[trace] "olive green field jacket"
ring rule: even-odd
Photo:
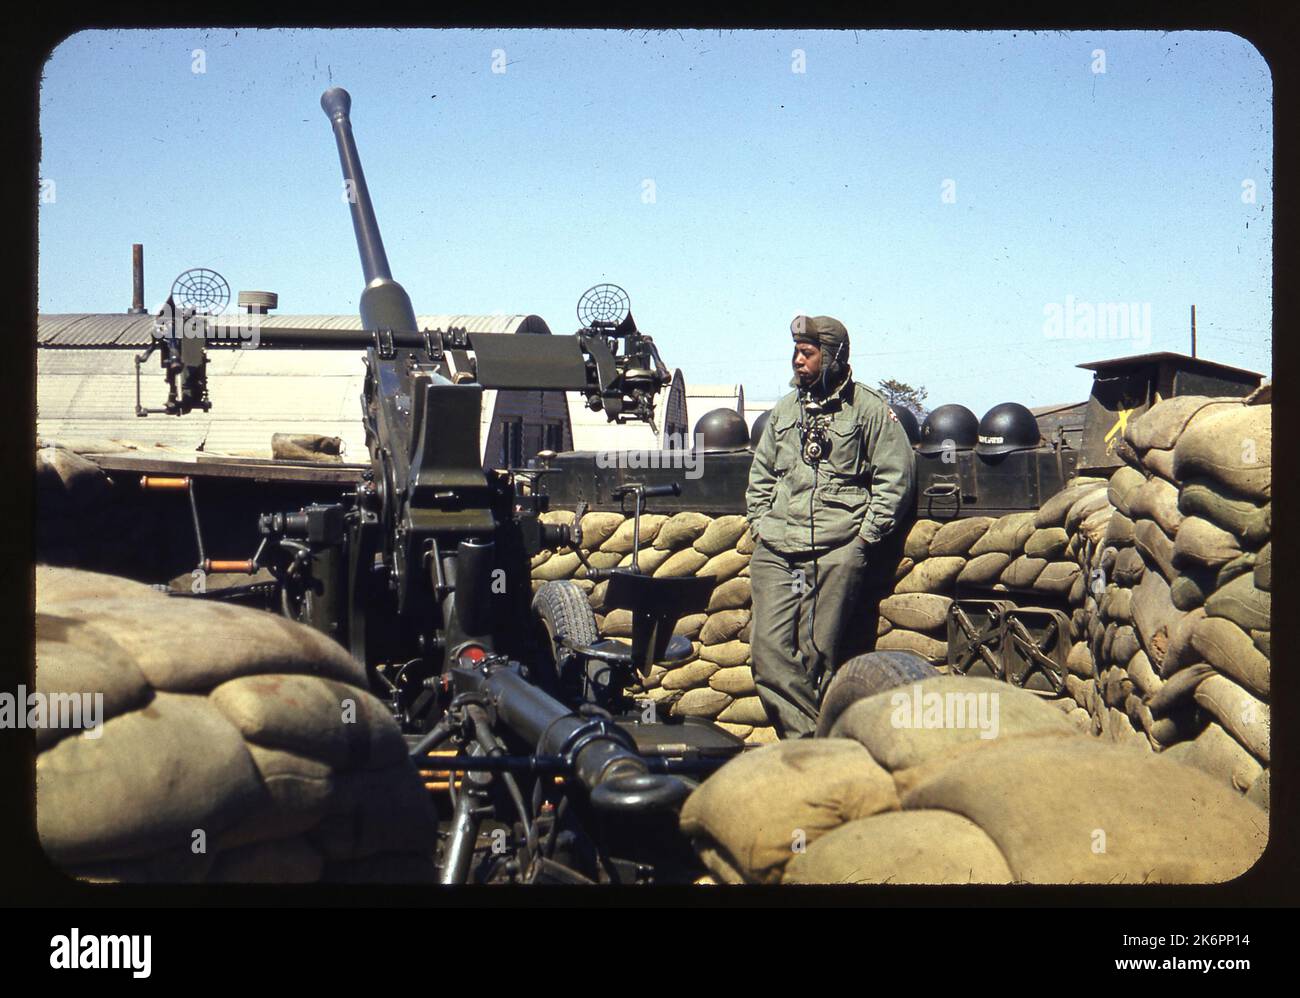
[[[753,536],[774,551],[785,554],[818,553],[845,543],[857,535],[871,545],[887,537],[899,522],[906,520],[915,501],[915,455],[902,425],[879,393],[852,378],[851,369],[840,386],[826,398],[830,452],[814,467],[802,458],[801,406],[795,390],[774,405],[754,454],[746,494],[746,515]]]

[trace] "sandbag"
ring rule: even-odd
[[[1171,746],[1163,752],[1166,757],[1196,767],[1225,782],[1241,793],[1247,792],[1264,771],[1263,766],[1217,723],[1210,723],[1195,739]]]
[[[1045,501],[1035,513],[1034,522],[1036,528],[1043,529],[1060,527],[1064,525],[1066,516],[1071,507],[1082,498],[1100,489],[1105,492],[1106,484],[1092,481],[1081,484],[1077,483],[1068,486]]]
[[[1054,560],[1062,556],[1069,541],[1069,536],[1063,528],[1059,527],[1037,528],[1025,543],[1025,554],[1030,557],[1041,558],[1050,561]]]
[[[1135,629],[1129,625],[1123,625],[1116,628],[1115,635],[1108,651],[1109,660],[1119,665],[1126,667],[1129,660],[1135,656],[1141,649]]]
[[[85,621],[98,605],[123,600],[138,599],[151,600],[160,597],[151,586],[114,575],[77,569],[38,564],[35,570],[35,595],[37,608],[61,616],[76,617]],[[55,604],[73,604],[75,609],[57,608]]]
[[[671,715],[682,717],[689,716],[711,718],[715,717],[731,703],[733,698],[726,694],[708,687],[689,689],[672,704]]]
[[[309,832],[330,812],[336,790],[334,769],[316,760],[285,751],[248,744],[249,752],[255,763],[267,797],[266,804],[219,833],[214,844],[222,850],[255,842],[288,837]]]
[[[736,724],[764,725],[769,723],[769,719],[760,698],[756,695],[751,695],[737,698],[717,715],[718,721]]]
[[[271,458],[277,460],[291,460],[324,463],[342,463],[342,441],[340,437],[315,434],[295,433],[272,433]]]
[[[1011,561],[1011,555],[1003,552],[988,552],[971,559],[963,566],[956,579],[957,583],[964,586],[968,585],[977,586],[988,585],[998,580],[1002,572]]]
[[[571,578],[581,565],[578,553],[573,551],[558,552],[541,564],[531,569],[531,576],[532,580],[548,581]]]
[[[35,729],[37,749],[43,751],[63,738],[144,705],[154,694],[133,660],[102,631],[78,619],[42,612],[38,609],[35,618],[35,691],[44,697],[50,712],[44,723]],[[75,726],[63,727],[57,723],[56,714]],[[25,703],[15,709],[28,710]]]
[[[1194,663],[1167,677],[1159,691],[1150,698],[1148,705],[1154,718],[1159,718],[1172,715],[1175,711],[1183,707],[1187,699],[1193,695],[1197,687],[1207,678],[1216,672],[1212,667],[1204,663]]]
[[[1083,538],[1095,545],[1101,543],[1108,528],[1110,519],[1115,511],[1107,505],[1089,515],[1078,525],[1075,539]]]
[[[1186,426],[1193,417],[1202,416],[1223,406],[1238,404],[1212,400],[1206,397],[1181,395],[1159,401],[1139,416],[1129,421],[1123,437],[1139,452],[1152,448],[1169,449],[1174,447]]]
[[[1057,561],[1048,563],[1045,567],[1037,576],[1033,584],[1034,589],[1059,596],[1068,594],[1081,574],[1081,570],[1077,564],[1066,562]]]
[[[1195,697],[1196,703],[1214,716],[1233,737],[1259,759],[1266,763],[1270,762],[1270,709],[1268,705],[1254,697],[1246,690],[1223,675],[1210,675],[1196,688]]]
[[[711,615],[707,613],[697,613],[680,617],[674,629],[672,634],[685,636],[693,640],[697,639],[702,632],[703,627]],[[628,612],[630,621],[630,610]]]
[[[1009,883],[1013,877],[995,843],[976,825],[963,817],[943,811],[886,812],[846,823],[826,833],[804,851],[795,855],[785,867],[782,884],[845,884],[849,883],[934,884]]]
[[[1249,499],[1267,499],[1271,497],[1271,405],[1255,406],[1231,406],[1194,420],[1179,439],[1174,452],[1174,477],[1183,480],[1206,476]]]
[[[1185,613],[1202,607],[1208,594],[1214,591],[1213,579],[1209,577],[1209,569],[1183,569],[1170,585],[1170,599],[1175,608]]]
[[[1031,588],[1039,575],[1047,566],[1047,562],[1040,558],[1032,558],[1023,555],[1014,559],[1003,572],[1000,578],[1001,582],[1011,588]]]
[[[992,517],[976,516],[953,520],[945,524],[938,530],[930,541],[928,553],[929,557],[965,556],[977,540],[982,537],[994,521]]]
[[[212,837],[266,801],[258,773],[238,731],[206,697],[162,692],[145,707],[109,720],[98,738],[67,737],[36,758],[36,826],[43,850],[56,864],[135,857],[188,845],[195,828]]]
[[[1126,669],[1136,688],[1144,700],[1148,700],[1156,694],[1163,686],[1164,682],[1155,671],[1146,652],[1138,650],[1128,661]]]
[[[618,565],[623,556],[613,552],[606,552],[597,550],[587,556],[588,562],[593,569],[609,569]],[[588,569],[586,565],[580,565],[574,572],[573,577],[575,581],[585,582],[589,585],[595,585],[587,579]]]
[[[1156,477],[1148,480],[1132,492],[1129,498],[1130,516],[1133,520],[1153,519],[1168,536],[1174,536],[1184,517],[1179,510],[1179,489],[1163,479]]]
[[[1179,511],[1186,516],[1198,516],[1208,520],[1253,546],[1267,540],[1271,533],[1271,503],[1260,503],[1232,494],[1212,481],[1185,481],[1179,493]]]
[[[1271,600],[1269,593],[1255,587],[1253,574],[1245,574],[1235,578],[1209,596],[1205,602],[1207,616],[1227,618],[1244,630],[1265,629],[1270,626]]]
[[[904,555],[914,561],[921,561],[929,556],[929,546],[932,539],[942,526],[940,522],[928,519],[918,519],[910,529],[904,544]]]
[[[1254,552],[1243,552],[1243,554],[1221,566],[1215,576],[1215,589],[1220,589],[1235,579],[1247,574],[1252,574],[1256,557]]]
[[[47,447],[37,450],[35,459],[36,469],[37,505],[41,511],[73,512],[88,509],[106,501],[112,487],[109,478],[95,463],[70,450],[59,447]]]
[[[910,593],[937,592],[949,590],[965,564],[965,558],[954,556],[928,558],[917,564],[895,587],[895,593]]]
[[[1197,568],[1201,566],[1215,568],[1239,556],[1242,552],[1240,544],[1235,536],[1201,517],[1189,516],[1184,521],[1175,540],[1172,563],[1179,569]]]
[[[1136,520],[1135,525],[1135,547],[1142,554],[1149,565],[1156,567],[1166,580],[1175,578],[1178,574],[1174,562],[1174,541],[1168,537],[1154,520]]]
[[[902,796],[905,810],[945,809],[971,819],[997,844],[1016,879],[1036,883],[1218,883],[1237,877],[1256,862],[1267,841],[1267,826],[1258,820],[1259,810],[1203,773],[1153,754],[1114,748],[1085,737],[1036,739],[1031,752],[1021,742],[1000,743],[966,753]]]
[[[733,549],[727,549],[712,557],[702,566],[697,570],[696,574],[702,576],[713,576],[715,580],[719,584],[739,575],[749,564],[751,558]]]
[[[720,584],[714,589],[707,606],[708,612],[713,613],[723,610],[744,608],[750,605],[752,592],[750,580],[745,577],[732,579]]]
[[[1132,623],[1132,589],[1116,586],[1111,586],[1106,589],[1110,597],[1101,605],[1101,610],[1104,616],[1121,623]]]
[[[617,553],[621,555],[629,554],[633,549],[635,518],[628,516],[600,546],[600,551]],[[667,515],[644,513],[640,518],[639,542],[642,547],[652,545],[664,523],[669,519]]]
[[[581,534],[581,547],[588,551],[597,551],[626,520],[622,513],[594,511],[586,513],[580,522]]]
[[[996,520],[972,547],[969,553],[972,557],[995,551],[1016,555],[1021,554],[1024,545],[1035,528],[1035,511],[1008,514]]]
[[[893,594],[880,602],[879,613],[896,626],[922,632],[936,630],[946,625],[948,610],[952,602],[950,597],[928,593]]]
[[[1190,643],[1206,662],[1259,696],[1266,697],[1270,694],[1271,662],[1255,646],[1249,635],[1231,621],[1224,618],[1208,616],[1195,624]]]
[[[700,536],[694,540],[693,545],[696,550],[710,557],[734,548],[741,535],[746,531],[748,525],[745,516],[738,514],[721,516],[711,521]]]
[[[750,696],[756,694],[756,688],[751,667],[742,665],[730,667],[720,668],[711,675],[708,680],[709,686],[714,689],[736,698]],[[762,723],[767,723],[765,719]]]
[[[1125,465],[1117,469],[1112,475],[1108,484],[1108,500],[1115,509],[1126,516],[1130,514],[1128,499],[1133,490],[1142,484],[1147,479],[1140,471],[1133,467]]]
[[[1167,449],[1151,448],[1141,456],[1141,464],[1144,469],[1169,481],[1176,484],[1177,478],[1174,466],[1174,449]]]
[[[755,539],[751,528],[742,533],[736,544],[736,551],[747,556],[752,555],[755,549]]]
[[[944,662],[947,656],[947,646],[946,641],[933,638],[917,632],[896,627],[877,638],[876,646],[878,650],[912,651],[933,663]]]
[[[708,560],[708,556],[690,547],[682,547],[653,571],[653,578],[666,578],[687,576],[695,574]]]
[[[1132,545],[1135,540],[1135,524],[1131,519],[1118,510],[1114,510],[1109,520],[1103,538],[1103,544],[1115,547],[1121,547]]]
[[[1091,654],[1086,643],[1078,642],[1071,646],[1067,659],[1067,668],[1069,672],[1084,679],[1092,678],[1097,675]]]
[[[1145,571],[1145,563],[1141,555],[1136,548],[1124,548],[1116,557],[1111,572],[1114,581],[1121,586],[1132,587],[1138,583]]]
[[[1256,779],[1246,794],[1246,799],[1268,812],[1270,803],[1270,771],[1266,768],[1263,773]]]
[[[1263,591],[1271,591],[1271,541],[1264,545],[1258,553],[1253,573],[1255,585]]]
[[[694,543],[704,532],[711,521],[710,517],[696,511],[683,511],[669,518],[660,529],[654,543],[655,548],[663,550],[676,550]]]
[[[625,637],[629,639],[632,635],[633,619],[631,610],[621,609],[611,609],[605,616],[599,627],[600,634],[604,637]]]
[[[275,674],[241,677],[219,685],[209,698],[248,741],[305,755],[339,768],[381,768],[401,761],[408,753],[399,727],[387,707],[367,691],[354,686],[310,676]]]
[[[874,759],[890,771],[913,767],[965,744],[978,743],[985,746],[1016,736],[1073,733],[1073,728],[1060,713],[1034,694],[994,679],[944,674],[861,699],[845,710],[831,728],[830,738],[849,737],[864,746]]]
[[[653,575],[657,569],[673,555],[673,551],[651,547],[640,550],[637,556],[638,567],[642,573]],[[632,553],[628,552],[620,561],[617,567],[630,567],[632,563]]]
[[[706,645],[719,644],[736,638],[739,632],[751,619],[751,611],[744,609],[732,609],[719,611],[708,616],[699,633],[699,640]]]
[[[1171,631],[1183,614],[1172,604],[1170,587],[1158,573],[1148,571],[1133,590],[1132,603],[1132,616],[1143,645],[1155,666],[1160,667],[1167,652]]]
[[[730,761],[696,789],[681,808],[680,827],[691,838],[722,853],[747,882],[776,883],[797,845],[810,846],[817,838],[844,823],[898,807],[898,798],[891,778],[860,745],[848,738],[799,739],[750,751]]]
[[[713,674],[721,667],[715,662],[702,657],[669,670],[661,678],[660,686],[668,690],[687,690],[705,685]],[[702,656],[707,649],[706,645],[701,651]]]
[[[1075,502],[1067,512],[1064,523],[1064,529],[1069,533],[1075,532],[1084,521],[1093,514],[1109,507],[1108,493],[1106,488],[1097,488],[1093,492],[1086,494]]]

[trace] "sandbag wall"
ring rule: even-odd
[[[1162,401],[1128,424],[1116,449],[1126,463],[1111,476],[1106,495],[1112,512],[1102,542],[1087,555],[1090,584],[1070,658],[1069,693],[1089,711],[1096,730],[1118,741],[1132,741],[1208,771],[1263,806],[1268,806],[1271,546],[1271,405],[1264,389],[1245,401],[1182,397]]]
[[[35,693],[43,704],[99,696],[99,710],[63,714],[81,726],[55,723],[52,709],[30,716],[36,731],[36,822],[42,849],[56,866],[79,879],[114,882],[433,882],[437,819],[396,723],[382,703],[367,693],[365,672],[341,646],[312,629],[257,610],[168,597],[131,580],[79,570],[37,566]]]

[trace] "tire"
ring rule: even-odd
[[[531,605],[534,618],[539,623],[550,659],[551,678],[559,688],[590,702],[596,702],[597,690],[591,688],[602,686],[599,675],[580,675],[577,671],[581,664],[570,651],[561,646],[558,639],[562,637],[581,644],[591,645],[600,640],[594,614],[584,592],[570,581],[553,580],[544,583],[535,594]],[[590,671],[608,672],[603,662],[592,661]]]
[[[933,665],[913,651],[890,650],[873,652],[857,656],[844,663],[835,673],[821,705],[815,737],[826,737],[836,721],[851,705],[859,700],[883,691],[940,675]]]

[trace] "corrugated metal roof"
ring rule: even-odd
[[[89,314],[40,314],[37,318],[37,344],[50,347],[96,347],[143,348],[152,341],[153,315]],[[541,316],[520,314],[508,315],[429,314],[415,316],[421,329],[447,329],[454,326],[464,328],[469,332],[504,333],[520,332],[550,334],[549,328]],[[362,324],[358,315],[270,315],[260,317],[260,328],[295,328],[361,330]],[[235,323],[247,317],[234,313],[219,318]]]

